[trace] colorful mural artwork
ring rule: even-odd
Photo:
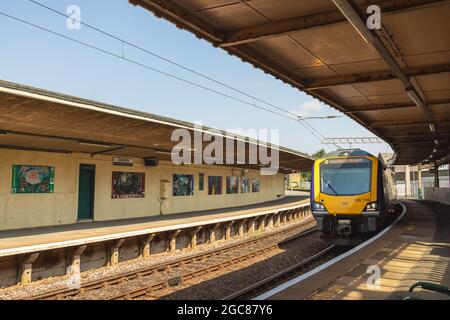
[[[180,174],[174,174],[173,177],[173,196],[189,196],[194,194],[194,176],[192,175]]]
[[[12,193],[54,193],[54,187],[55,167],[49,166],[18,165],[13,165],[12,180]]]
[[[226,193],[229,194],[234,194],[239,193],[239,179],[238,177],[230,176],[228,177],[226,177]]]
[[[208,195],[217,195],[222,194],[222,181],[223,181],[221,176],[209,176],[208,183]]]
[[[252,181],[252,192],[259,192],[260,190],[260,182],[259,178],[253,178]]]
[[[145,197],[145,173],[127,172],[112,172],[112,198],[115,199],[143,198]]]
[[[242,177],[241,180],[241,193],[249,193],[250,191],[250,179],[247,177]]]

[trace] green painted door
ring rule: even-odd
[[[79,178],[79,186],[78,209],[78,220],[93,219],[94,198],[95,182],[95,165],[80,164]]]

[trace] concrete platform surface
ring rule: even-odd
[[[450,207],[432,202],[405,200],[401,202],[407,207],[406,215],[391,229],[384,235],[367,246],[314,275],[283,290],[273,295],[268,299],[322,299],[353,300],[371,300],[402,299],[407,296],[409,287],[417,281],[425,281],[450,286]],[[413,296],[426,299],[449,299],[446,295],[415,289]],[[380,272],[379,283],[375,282],[374,271],[377,267]]]
[[[0,232],[0,257],[9,255],[26,253],[39,250],[46,250],[122,238],[126,237],[159,232],[228,221],[238,218],[243,218],[261,215],[278,210],[284,210],[309,204],[308,193],[289,193],[287,197],[258,204],[219,209],[208,210],[142,218],[101,222],[80,223],[68,225],[4,231]]]

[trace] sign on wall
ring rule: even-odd
[[[173,177],[173,196],[186,196],[193,195],[194,193],[194,176],[192,175],[180,174],[174,174]]]
[[[209,176],[208,183],[208,195],[217,195],[222,194],[222,177],[220,176]]]
[[[113,165],[120,166],[133,166],[133,159],[125,157],[114,157],[113,160]]]
[[[239,192],[239,178],[234,176],[230,176],[226,177],[226,193],[229,194],[234,194]]]
[[[12,180],[12,193],[54,193],[54,185],[55,167],[49,166],[16,165],[13,165]]]
[[[145,173],[127,172],[112,172],[112,199],[118,199],[141,198],[145,197]]]

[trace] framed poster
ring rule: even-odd
[[[234,176],[230,176],[226,177],[226,193],[229,194],[234,194],[239,193],[239,178]]]
[[[55,167],[51,166],[44,166],[22,165],[13,165],[12,172],[12,193],[54,193],[54,185]]]
[[[250,191],[250,181],[249,177],[242,177],[241,180],[241,193],[249,193]]]
[[[145,173],[127,172],[112,172],[112,199],[118,199],[141,198],[145,197]]]
[[[217,195],[222,194],[222,177],[220,176],[209,176],[208,183],[208,195]]]
[[[204,173],[199,173],[199,191],[203,191],[204,189]]]
[[[253,178],[252,181],[252,192],[259,192],[260,190],[260,182],[259,178]]]
[[[173,196],[189,196],[194,194],[194,176],[192,175],[180,174],[173,174]]]

